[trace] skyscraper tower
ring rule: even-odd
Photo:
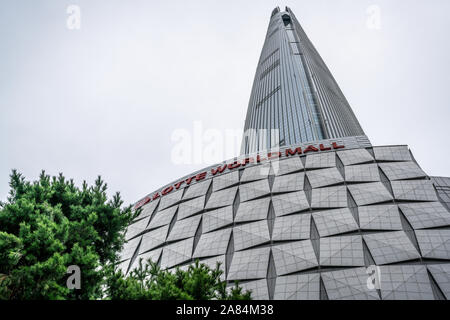
[[[247,154],[268,149],[279,146],[285,146],[319,140],[352,136],[362,136],[364,133],[350,106],[328,68],[298,22],[292,11],[288,8],[283,12],[277,7],[272,13],[265,41],[257,68],[250,99],[245,124],[245,134],[242,141],[241,154]]]

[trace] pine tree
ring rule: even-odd
[[[57,177],[51,177],[42,172],[38,181],[31,183],[26,181],[21,174],[13,169],[10,179],[10,193],[6,202],[1,204],[0,211],[0,298],[5,299],[96,299],[102,297],[102,282],[105,276],[106,266],[117,261],[119,252],[124,242],[124,231],[135,215],[129,206],[121,209],[123,203],[118,192],[111,200],[107,200],[107,186],[99,176],[92,187],[84,182],[81,189],[76,187],[73,180],[66,180],[62,174]],[[67,268],[72,265],[79,266],[81,271],[81,290],[71,290],[66,286]]]
[[[138,262],[138,267],[130,272],[128,276],[124,275],[120,269],[109,268],[109,274],[107,278],[107,296],[111,299],[116,300],[120,299],[133,300],[251,300],[251,291],[244,292],[237,282],[234,285],[227,288],[226,282],[221,280],[222,271],[218,262],[216,268],[212,269],[206,265],[201,263],[197,260],[185,270],[178,268],[174,271],[162,270],[153,261],[143,261],[141,258]]]
[[[7,201],[0,204],[0,299],[128,299],[132,300],[143,299],[163,300],[180,299],[196,299],[200,300],[219,299],[250,299],[250,292],[243,293],[237,282],[234,287],[228,288],[220,279],[222,272],[218,267],[213,270],[198,261],[186,270],[177,269],[175,273],[160,269],[156,264],[149,262],[145,265],[139,260],[139,267],[127,276],[115,268],[119,261],[119,253],[123,247],[126,228],[141,211],[132,212],[131,206],[124,207],[118,192],[109,201],[107,197],[107,186],[99,176],[92,187],[84,181],[81,188],[76,187],[73,180],[66,180],[62,174],[52,178],[43,171],[37,181],[29,182],[14,169],[10,177],[10,191]],[[68,266],[79,266],[81,273],[81,289],[69,289],[67,285]]]

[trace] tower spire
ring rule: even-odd
[[[284,12],[277,6],[272,12],[268,29],[254,81],[245,122],[245,130],[241,150],[242,155],[262,150],[267,150],[278,145],[282,146],[333,138],[365,135],[349,104],[329,70],[309,39],[293,13],[287,6]]]

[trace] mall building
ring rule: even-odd
[[[214,268],[219,261],[223,272],[222,279],[232,285],[237,279],[241,286],[252,291],[253,299],[292,299],[296,300],[357,299],[389,300],[418,299],[450,299],[450,178],[430,177],[422,170],[407,145],[374,146],[370,143],[337,83],[290,9],[282,11],[277,7],[272,13],[265,41],[255,76],[244,129],[254,134],[244,134],[240,156],[180,178],[149,194],[134,205],[143,210],[127,231],[125,245],[121,255],[120,267],[126,274],[136,267],[140,258],[154,260],[164,269],[185,268],[197,259]]]

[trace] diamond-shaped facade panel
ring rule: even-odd
[[[400,218],[399,211],[397,205],[374,205],[372,206],[364,206],[358,208],[360,225],[360,228],[364,230],[402,230],[402,226]]]
[[[320,153],[308,154],[306,157],[306,168],[309,169],[328,168],[337,166],[336,165],[336,154],[333,152],[329,152],[327,153]]]
[[[443,259],[450,260],[450,230],[446,229],[447,230],[419,230],[415,231],[421,252],[423,257],[428,258]]]
[[[318,264],[316,256],[310,240],[304,240],[306,241],[291,242],[286,244],[278,245],[272,247],[272,251],[276,267],[277,275],[284,275],[316,267]]]
[[[279,176],[299,171],[304,170],[304,167],[300,157],[296,157],[285,160],[280,160],[272,164],[272,167],[275,175]]]
[[[349,185],[348,188],[357,205],[362,206],[366,205],[386,202],[392,200],[393,198],[392,196],[386,188],[381,182],[377,182],[371,183]]]
[[[395,198],[395,199],[400,200],[425,201],[438,201],[437,195],[432,183],[428,180],[409,180],[407,181],[395,181],[391,182]]]
[[[434,297],[427,272],[426,267],[422,265],[396,265],[394,266],[384,266],[380,267],[381,290],[382,300],[432,300]]]
[[[241,178],[241,182],[247,182],[265,179],[268,177],[270,170],[270,162],[268,162],[261,165],[258,165],[245,168],[242,174]]]
[[[412,260],[420,258],[420,255],[403,230],[394,232],[389,232],[364,235],[364,241],[366,242],[371,254],[377,265],[381,265],[404,261]]]
[[[276,217],[274,224],[272,236],[272,241],[280,241],[295,240],[310,239],[311,214],[307,213],[302,214],[295,214],[286,216]]]
[[[429,265],[427,266],[432,275],[440,289],[443,293],[446,299],[449,300],[450,298],[450,264],[439,264],[435,265]]]
[[[266,278],[268,267],[270,248],[266,247],[266,248],[251,249],[234,253],[227,279],[228,280],[242,280],[261,279]]]
[[[422,178],[427,176],[420,167],[416,163],[412,162],[395,162],[393,163],[380,163],[379,165],[382,170],[388,178],[391,181],[407,179]]]
[[[212,193],[205,207],[205,209],[213,209],[227,206],[232,205],[237,191],[237,187],[232,187],[227,189],[226,189],[215,192]]]
[[[362,182],[376,182],[380,181],[380,177],[379,170],[377,164],[371,163],[368,164],[348,166],[345,167],[345,181],[355,183]]]
[[[205,180],[207,181],[198,182],[189,186],[183,196],[183,200],[186,200],[206,195],[208,189],[211,183],[211,180]]]
[[[171,222],[178,208],[176,206],[160,211],[158,211],[152,219],[149,224],[147,228],[148,229],[154,229],[162,226],[167,225]]]
[[[120,254],[119,260],[122,261],[126,260],[131,259],[136,251],[137,247],[139,244],[142,238],[143,237],[139,237],[126,241]]]
[[[135,219],[139,220],[141,219],[152,215],[156,208],[159,203],[160,199],[159,198],[142,207],[142,211],[138,217]]]
[[[293,192],[294,191],[303,190],[304,184],[304,174],[305,173],[302,172],[298,173],[280,176],[275,177],[274,183],[272,188],[272,192],[275,193]]]
[[[320,238],[320,265],[325,266],[364,266],[364,256],[361,236],[343,236],[339,237]]]
[[[169,227],[167,224],[166,226],[164,226],[146,233],[142,236],[142,242],[140,248],[140,253],[144,253],[163,244],[166,240]]]
[[[198,227],[201,217],[201,215],[197,215],[183,220],[177,220],[174,225],[167,239],[167,241],[172,241],[184,239],[189,238],[194,236]]]
[[[270,238],[267,221],[259,221],[255,222],[239,225],[233,228],[234,245],[235,250],[238,251],[271,241]]]
[[[347,207],[343,209],[329,210],[326,211],[316,212],[313,213],[313,217],[317,227],[320,237],[324,237],[358,230],[359,228],[351,212]]]
[[[337,153],[343,164],[346,166],[364,163],[370,162],[374,160],[374,159],[370,153],[365,149],[355,149],[351,150],[341,151],[337,152]]]
[[[264,196],[270,194],[270,190],[268,180],[266,179],[267,180],[262,180],[254,182],[252,182],[240,185],[239,189],[241,202],[243,202]]]
[[[378,300],[380,299],[376,290],[372,290],[368,288],[367,281],[369,276],[366,272],[366,268],[356,268],[352,269],[342,270],[322,273],[322,277],[327,294],[329,299],[334,300]]]
[[[164,270],[170,268],[187,261],[191,259],[193,247],[193,238],[180,241],[164,246],[161,261],[161,266]]]
[[[204,209],[205,203],[205,196],[201,196],[201,197],[196,198],[183,202],[179,205],[178,216],[178,220],[181,220],[191,216],[199,213]]]
[[[308,201],[304,192],[300,190],[299,192],[289,193],[272,197],[272,201],[275,213],[276,216],[280,216],[287,215],[292,213],[299,212],[306,210],[310,208]]]
[[[215,192],[226,188],[229,187],[237,185],[239,182],[239,171],[235,171],[233,172],[216,176],[213,179],[213,192]]]
[[[131,224],[128,228],[125,237],[126,240],[133,238],[143,232],[146,228],[148,224],[150,217],[146,217],[146,218],[140,220],[135,223]]]
[[[233,224],[233,210],[232,206],[222,208],[205,212],[203,215],[203,221],[202,228],[203,234],[226,226]]]
[[[437,227],[450,226],[450,213],[441,203],[437,202],[430,202],[428,203],[403,203],[399,204],[399,207],[406,217],[407,219],[414,229],[423,229]]]
[[[227,249],[232,229],[228,228],[226,229],[220,230],[204,234],[200,238],[195,250],[193,257],[195,258],[206,257],[225,254]]]
[[[159,210],[161,210],[167,208],[180,202],[184,191],[184,189],[180,189],[180,190],[173,192],[170,193],[162,197],[160,201]]]
[[[315,170],[306,172],[312,188],[318,188],[337,184],[342,183],[344,179],[341,174],[337,168],[334,167],[332,168]]]
[[[335,187],[328,187],[317,189],[312,189],[312,207],[317,209],[324,208],[343,208],[347,207],[348,203],[347,198],[347,190],[345,186],[337,186]]]
[[[240,204],[235,217],[235,222],[241,222],[254,221],[263,220],[267,219],[270,201],[270,198],[265,198],[261,199],[245,202]]]
[[[301,274],[303,275],[298,275],[282,276],[277,278],[274,297],[275,300],[320,300],[320,274]]]
[[[383,147],[374,147],[373,150],[375,155],[375,159],[379,161],[412,161],[412,159],[411,155],[407,146],[387,146]]]

